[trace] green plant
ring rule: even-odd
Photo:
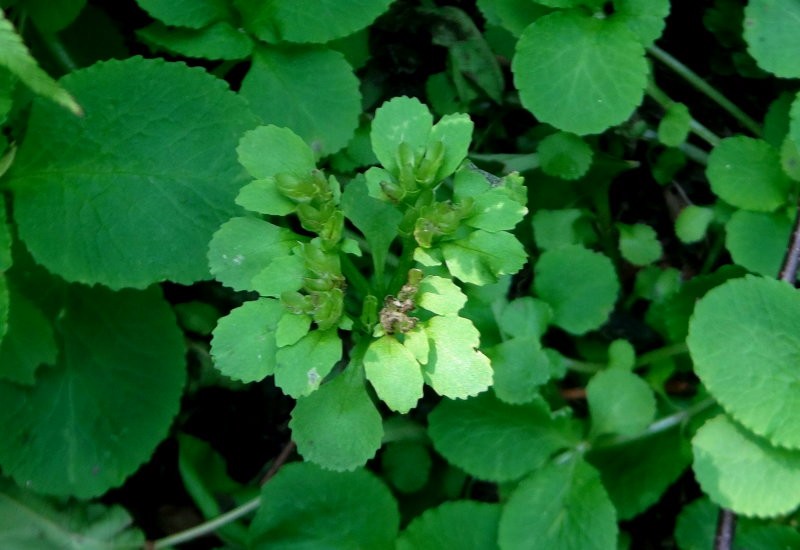
[[[600,549],[652,546],[765,549],[800,546],[796,527],[800,476],[796,355],[800,349],[797,294],[800,103],[797,92],[800,9],[794,0],[716,0],[705,6],[657,0],[479,0],[465,3],[423,0],[318,0],[310,11],[288,0],[81,1],[0,0],[0,540],[1,547],[106,548],[167,547],[215,533],[211,547],[519,548]],[[187,530],[160,528],[147,511],[169,508],[145,489],[180,478],[178,499],[205,518]]]

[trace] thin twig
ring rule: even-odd
[[[800,267],[800,208],[795,221],[795,225],[791,235],[787,251],[782,264],[779,275],[779,279],[794,285],[797,275],[798,267]]]
[[[261,503],[260,495],[219,516],[188,529],[154,541],[145,542],[145,549],[150,550],[155,550],[181,544],[210,534],[230,523],[239,519],[258,509]],[[295,442],[290,440],[284,447],[267,472],[260,481],[258,485],[262,485],[271,479],[288,460],[295,448]]]

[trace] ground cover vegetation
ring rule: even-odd
[[[793,0],[674,2],[667,0],[313,0],[124,0],[0,0],[0,548],[366,548],[433,549],[798,548],[797,509],[800,504],[800,297],[794,287],[800,244],[796,223],[800,176],[800,4]]]

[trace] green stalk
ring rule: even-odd
[[[348,283],[356,289],[362,298],[372,293],[372,290],[369,282],[347,254],[340,254],[340,260],[342,269],[342,273],[345,277]]]
[[[208,535],[214,532],[218,529],[247,515],[259,508],[262,498],[258,496],[233,509],[226,513],[189,529],[161,539],[153,542],[151,548],[156,549],[165,548],[191,541],[198,538]]]
[[[647,352],[638,357],[635,363],[635,368],[647,365],[678,355],[682,355],[688,353],[688,347],[684,341]]]
[[[759,137],[762,133],[760,125],[740,109],[721,93],[689,68],[665,51],[654,45],[647,49],[653,57],[668,67],[686,80],[689,84],[708,97],[735,118],[741,124],[755,135]]]
[[[690,120],[690,130],[714,148],[722,139],[692,117]],[[647,87],[646,94],[666,109],[675,102],[651,80]]]

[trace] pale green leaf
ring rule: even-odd
[[[624,23],[595,18],[577,11],[560,11],[540,18],[528,27],[520,38],[512,64],[515,85],[519,90],[523,105],[541,121],[552,125],[559,129],[581,135],[599,133],[626,120],[642,100],[648,71],[642,44]]]
[[[438,550],[449,548],[464,550],[500,550],[497,541],[498,528],[501,511],[501,505],[464,500],[447,502],[426,511],[412,520],[399,537],[396,546],[397,550]]]
[[[310,394],[319,388],[323,380],[331,371],[342,356],[342,342],[335,329],[323,331],[319,330],[311,331],[294,344],[280,348],[275,355],[276,366],[275,371],[275,382],[286,394],[296,398]]]
[[[355,548],[367,550],[383,550],[391,547],[399,529],[399,515],[396,502],[387,487],[372,472],[362,469],[351,472],[329,472],[307,463],[295,463],[284,466],[262,489],[261,503],[250,527],[251,539],[249,547],[254,549],[282,550],[308,548]]]
[[[456,315],[465,305],[467,298],[456,284],[451,279],[433,275],[427,276],[420,282],[418,292],[416,296],[416,305],[435,314],[442,315]]]
[[[222,20],[228,16],[227,0],[136,0],[140,7],[146,11],[153,17],[168,25],[199,29],[215,21]]]
[[[478,331],[468,319],[456,317],[435,316],[427,322],[425,328],[431,344],[431,350],[428,362],[423,368],[423,374],[427,383],[439,394],[454,399],[463,399],[485,391],[492,384],[492,369],[488,358],[477,349],[480,339]]]
[[[797,367],[800,350],[800,294],[789,284],[775,280],[747,276],[729,281],[706,294],[696,306],[690,325],[687,341],[696,372],[707,389],[734,418],[749,429],[778,445],[796,449],[800,448],[800,424],[792,420],[800,413],[800,393],[796,391],[800,378]]]
[[[491,284],[498,280],[498,276],[508,274],[514,274],[522,268],[527,259],[524,247],[512,234],[505,232],[490,233],[482,230],[476,230],[463,239],[444,242],[441,247],[445,262],[453,276],[464,282],[479,285]]]
[[[401,493],[414,493],[421,490],[428,482],[433,464],[430,453],[424,443],[413,441],[395,441],[385,445],[381,454],[381,469],[384,476],[391,485]]]
[[[381,417],[366,390],[364,376],[359,366],[351,363],[344,372],[308,396],[298,399],[289,425],[299,453],[306,459],[330,470],[350,470],[363,465],[374,456],[381,445],[383,430]]]
[[[706,423],[696,434],[692,441],[694,456],[693,468],[696,478],[706,494],[717,504],[745,516],[772,517],[787,514],[800,505],[800,452],[773,447],[765,440],[744,429],[723,414]]]
[[[764,141],[742,136],[724,138],[712,151],[709,157],[706,173],[713,192],[726,202],[738,208],[757,211],[772,211],[787,202],[791,181],[781,168],[779,155],[776,149]]]
[[[553,311],[546,302],[529,296],[525,296],[511,301],[503,308],[497,321],[498,327],[508,337],[531,337],[537,339],[544,335],[553,317]]]
[[[665,113],[658,126],[658,137],[660,142],[669,147],[679,147],[687,138],[690,130],[691,116],[688,107],[681,103],[671,103],[666,109]]]
[[[145,541],[144,534],[131,526],[133,521],[127,511],[118,505],[107,507],[100,504],[71,503],[65,506],[25,491],[2,479],[0,483],[0,546],[6,550],[110,550],[142,547]]]
[[[488,350],[487,354],[491,360],[493,371],[493,389],[498,398],[505,402],[513,404],[521,404],[530,402],[538,397],[538,388],[549,380],[551,371],[550,362],[547,354],[542,349],[537,336],[528,336],[509,339]]]
[[[230,91],[226,84],[198,68],[136,57],[121,61],[113,60],[71,73],[63,79],[64,86],[80,97],[87,114],[82,118],[71,117],[48,103],[38,102],[33,105],[25,139],[18,151],[9,182],[15,197],[15,217],[22,240],[39,263],[68,280],[103,284],[116,288],[127,286],[142,287],[164,280],[189,283],[210,277],[204,253],[215,230],[237,210],[233,201],[246,176],[235,159],[234,148],[242,132],[257,123],[243,100]]]
[[[541,167],[545,174],[568,180],[575,180],[585,175],[591,165],[593,154],[591,147],[578,136],[567,132],[557,132],[544,138],[539,144],[537,150]]]
[[[637,266],[643,266],[655,262],[662,256],[663,252],[661,244],[655,231],[651,226],[642,223],[629,225],[620,223],[616,225],[620,233],[619,248],[622,255],[627,261]]]
[[[547,250],[572,245],[590,245],[596,238],[588,211],[577,209],[566,209],[550,210],[544,209],[536,211],[532,217],[532,221],[534,236],[537,245],[540,249]]]
[[[364,356],[365,373],[380,399],[391,409],[404,414],[414,407],[423,395],[423,387],[424,383],[420,365],[410,351],[393,336],[385,335],[380,338],[371,342]]]
[[[247,302],[220,319],[213,333],[211,344],[211,353],[214,359],[215,368],[230,378],[247,382],[259,381],[274,373],[276,365],[275,354],[277,350],[275,332],[284,308],[278,300],[270,299],[261,299]]]
[[[248,101],[253,110],[266,123],[289,128],[303,138],[317,156],[329,155],[344,147],[352,137],[358,124],[358,117],[361,110],[361,98],[357,79],[341,53],[326,49],[314,47],[259,47],[255,51],[250,69],[242,82],[240,93]]]
[[[500,521],[499,542],[501,548],[525,549],[544,548],[556,550],[615,550],[617,546],[617,527],[614,507],[601,483],[600,478],[596,470],[578,458],[566,463],[552,463],[536,471],[515,489],[505,507]]]
[[[579,246],[570,246],[547,251],[541,255],[535,266],[534,289],[538,296],[549,304],[553,310],[553,323],[573,334],[582,334],[598,328],[605,322],[614,306],[620,287],[613,265],[607,257]]]
[[[792,53],[800,49],[800,33],[798,33],[798,20],[800,20],[800,5],[794,0],[751,0],[745,9],[744,38],[748,45],[748,50],[761,68],[783,78],[800,78],[800,60]]]
[[[262,179],[257,179],[244,186],[239,192],[235,200],[237,204],[250,211],[262,214],[284,216],[296,210],[296,204],[281,193],[277,188],[274,178],[270,177]],[[269,155],[262,155],[268,158]]]
[[[39,66],[28,50],[10,22],[6,18],[2,10],[0,10],[0,67],[4,67],[16,76],[37,94],[47,98],[70,110],[73,115],[82,115],[83,111],[81,106],[77,103],[72,95],[45,72]]]
[[[249,174],[258,179],[268,179],[280,173],[285,173],[300,177],[305,177],[316,168],[314,153],[306,142],[291,129],[272,125],[258,127],[244,134],[241,138],[237,148],[238,160],[247,170]],[[274,181],[268,184],[274,187]]]
[[[780,269],[792,229],[792,221],[787,216],[785,212],[779,211],[774,213],[752,212],[744,210],[737,210],[731,217],[725,227],[725,244],[734,262],[755,273],[771,277],[776,277]]]
[[[283,292],[290,292],[299,290],[303,285],[303,281],[306,274],[305,260],[295,253],[294,255],[275,258],[260,272],[252,278],[252,289],[256,291],[262,296],[279,298]]]
[[[208,259],[211,272],[219,282],[236,290],[256,290],[254,279],[274,260],[288,256],[300,237],[286,229],[279,227],[257,218],[241,217],[229,220],[214,234],[209,246]]]
[[[430,353],[430,341],[428,338],[427,332],[421,324],[417,324],[415,328],[409,332],[405,333],[403,344],[412,354],[420,365],[425,365],[428,361]]]
[[[521,204],[512,197],[510,192],[504,185],[487,189],[474,197],[472,214],[463,222],[468,226],[492,232],[504,230],[512,230],[524,217],[528,210],[525,205]]]
[[[488,21],[499,25],[511,32],[514,37],[518,37],[534,21],[544,15],[548,14],[551,10],[530,0],[478,0],[477,5]]]
[[[0,441],[0,466],[20,484],[41,493],[82,498],[98,496],[119,485],[150,457],[156,446],[167,434],[173,418],[178,411],[186,374],[183,337],[168,306],[156,286],[144,291],[124,290],[114,293],[100,286],[90,287],[68,287],[57,327],[63,344],[56,366],[41,371],[35,386],[28,387],[4,382],[0,383],[0,431],[5,435]]]
[[[57,359],[58,347],[51,324],[38,307],[12,286],[9,291],[8,331],[0,343],[0,379],[7,380],[21,384],[34,384],[37,368],[41,365],[54,365]]]
[[[345,5],[337,0],[316,0],[312,9],[293,0],[273,0],[269,2],[252,2],[248,0],[234,0],[234,4],[240,9],[247,28],[260,39],[273,43],[284,41],[303,43],[323,43],[347,36],[367,26],[388,8],[393,0],[349,0]]]
[[[618,369],[609,369],[598,373],[592,377],[586,389],[589,408],[592,420],[592,433],[596,435],[607,433],[626,435],[634,435],[640,432],[653,420],[656,410],[655,398],[652,390],[643,379],[628,370]]]
[[[700,241],[705,235],[709,225],[714,218],[713,209],[695,205],[689,205],[682,209],[675,222],[675,232],[677,237],[684,243],[688,244]]]
[[[489,392],[477,397],[463,401],[442,400],[429,416],[429,434],[436,450],[450,462],[479,479],[490,481],[509,481],[517,479],[543,465],[552,454],[569,443],[560,432],[559,427],[551,418],[549,409],[541,398],[524,405],[514,405],[503,403]]]
[[[780,156],[781,166],[784,172],[795,182],[800,181],[800,149],[792,137],[787,135],[780,145]]]
[[[596,448],[587,455],[587,460],[600,471],[602,481],[617,511],[619,519],[624,520],[631,519],[658,502],[670,485],[674,483],[691,463],[691,449],[687,439],[676,427],[644,438],[638,438],[622,444]]]
[[[284,311],[277,325],[275,333],[275,339],[277,347],[280,348],[294,344],[308,333],[313,319],[310,315],[298,314],[287,311]]]
[[[625,24],[635,33],[643,45],[648,47],[660,37],[665,27],[665,20],[670,12],[670,0],[615,0],[612,18]]]
[[[428,147],[438,141],[442,142],[445,148],[442,163],[437,172],[434,181],[439,181],[453,174],[466,157],[471,142],[474,125],[467,114],[458,113],[445,115],[433,126],[428,139]]]
[[[180,28],[171,28],[156,22],[136,32],[146,43],[152,44],[176,54],[188,57],[215,60],[239,60],[247,58],[253,51],[253,41],[249,36],[226,21],[220,21],[202,29]]]
[[[433,118],[428,108],[416,99],[403,96],[394,98],[386,102],[376,110],[371,131],[371,140],[373,151],[383,167],[390,173],[396,173],[398,168],[396,155],[400,143],[406,143],[415,154],[421,154],[428,143],[428,139],[433,126]]]

